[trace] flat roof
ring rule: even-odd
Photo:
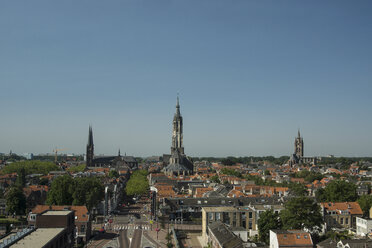
[[[207,212],[217,212],[226,211],[224,212],[231,211],[237,211],[237,208],[228,206],[223,206],[219,207],[202,207],[202,209],[203,209]]]
[[[38,228],[33,232],[17,242],[10,247],[15,248],[27,248],[31,247],[36,248],[40,247],[40,248],[44,246],[53,239],[65,229],[66,228]]]
[[[49,210],[47,211],[41,215],[67,215],[73,211],[70,210]]]

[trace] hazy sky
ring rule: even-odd
[[[208,156],[291,155],[294,139],[300,127],[305,143],[305,155],[372,156],[372,2],[367,0],[351,1],[336,1],[195,0],[141,0],[125,1],[121,0],[21,1],[5,0],[0,2],[0,152],[35,153],[51,152],[55,147],[64,148],[69,153],[85,153],[89,123],[93,128],[96,154],[116,154],[119,147],[123,154],[139,156],[158,155],[170,152],[172,121],[175,110],[177,91],[180,95],[181,111],[184,119],[184,142],[186,154],[193,156]]]

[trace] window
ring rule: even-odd
[[[201,201],[199,200],[198,199],[197,204],[201,204]]]
[[[308,239],[308,237],[305,233],[304,238],[307,239]]]
[[[249,218],[252,218],[252,212],[249,212]]]
[[[221,213],[216,213],[216,220],[220,220],[221,218]]]
[[[343,225],[343,220],[345,219],[341,218],[340,219],[340,224]]]
[[[213,213],[208,213],[209,220],[212,220],[213,218]]]
[[[253,225],[252,226],[252,221],[249,221],[249,229],[252,229]]]
[[[350,219],[346,218],[345,219],[345,223],[347,226],[349,221],[348,220]]]
[[[80,231],[83,232],[85,232],[85,225],[81,225]]]
[[[296,235],[296,238],[299,239],[300,239],[300,235]]]

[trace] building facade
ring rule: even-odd
[[[321,207],[324,218],[324,221],[326,225],[326,229],[328,230],[331,228],[356,228],[356,217],[362,217],[363,212],[358,203],[356,202],[339,202],[335,203],[331,202],[327,202],[325,203],[321,203]]]

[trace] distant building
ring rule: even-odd
[[[315,157],[304,157],[304,143],[303,139],[300,134],[300,132],[298,129],[298,135],[295,139],[294,146],[294,154],[292,154],[291,159],[290,157],[289,163],[291,166],[295,164],[316,164],[317,162],[317,158]]]
[[[173,175],[188,175],[193,174],[193,164],[191,160],[186,156],[184,152],[183,141],[183,119],[180,113],[179,97],[177,97],[176,113],[175,114],[173,120],[172,144],[171,149],[171,154],[169,160],[169,165],[164,168],[164,173],[170,176]]]
[[[34,156],[33,153],[24,153],[23,156],[28,160],[32,160]]]
[[[109,167],[113,168],[122,169],[136,170],[138,167],[138,163],[134,157],[130,156],[121,156],[120,152],[120,148],[117,156],[94,156],[94,152],[93,133],[92,128],[93,127],[89,126],[88,143],[87,142],[86,154],[86,163],[87,167]]]

